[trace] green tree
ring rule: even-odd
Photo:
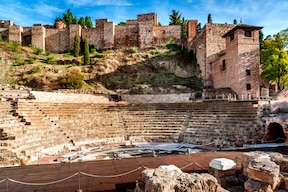
[[[78,32],[75,36],[74,47],[74,56],[77,57],[79,56],[80,48],[80,42]]]
[[[170,19],[170,21],[169,25],[181,25],[181,14],[178,12],[180,11],[172,10],[172,15],[169,15]]]
[[[235,18],[233,21],[233,24],[237,24],[237,20]]]
[[[88,16],[86,16],[85,19],[85,26],[88,28],[93,28],[93,24],[90,17]]]
[[[66,14],[65,12],[63,15],[63,22],[67,25],[65,26],[69,27],[69,25],[73,23],[73,15],[71,11],[69,10],[71,9],[68,9]]]
[[[279,33],[282,39],[284,48],[287,50],[288,48],[288,27],[287,29],[281,30],[280,33]]]
[[[90,63],[90,57],[89,44],[87,39],[85,37],[84,42],[84,65],[89,65]]]
[[[209,12],[207,20],[208,23],[213,23],[212,18],[212,16]]]
[[[85,19],[82,17],[80,17],[78,24],[80,24],[83,28],[85,25]]]
[[[200,32],[202,28],[201,25],[201,23],[198,23],[197,28],[197,32]]]
[[[278,90],[283,90],[284,88],[288,86],[288,56],[287,51],[284,50],[283,43],[282,39],[279,33],[273,38],[267,39],[263,41],[263,43],[261,51],[262,77],[263,77],[267,80],[272,83],[276,83],[277,85]]]
[[[78,24],[79,23],[79,19],[76,17],[74,17],[72,21],[72,24]]]
[[[188,34],[186,33],[188,33],[187,30],[187,20],[184,19],[184,17],[182,17],[181,24],[181,31],[182,31],[181,35],[181,39],[186,40],[187,40],[187,38]]]

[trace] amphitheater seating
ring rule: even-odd
[[[253,142],[253,135],[255,135],[256,121],[259,117],[258,110],[258,106],[250,102],[207,101],[203,102],[168,103],[129,104],[122,102],[114,102],[102,104],[78,103],[60,103],[38,102],[31,100],[19,100],[14,110],[10,101],[1,102],[0,107],[0,112],[2,116],[0,127],[0,138],[1,146],[8,148],[23,155],[35,156],[38,151],[59,146],[72,145],[95,142],[97,141],[101,144],[117,143],[121,143],[129,140],[133,142],[142,141],[184,142],[188,143],[206,145],[212,142],[214,146],[222,142],[228,145],[235,145],[238,143]]]

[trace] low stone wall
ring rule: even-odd
[[[86,94],[66,93],[59,93],[49,92],[35,91],[31,91],[32,94],[35,98],[37,103],[38,102],[43,102],[62,103],[108,103],[109,101],[108,97],[107,97],[104,95],[98,95]]]
[[[159,95],[155,94],[147,95],[121,95],[122,100],[131,103],[176,103],[185,102],[189,102],[190,93],[185,93],[181,94],[163,94]]]

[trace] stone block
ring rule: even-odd
[[[271,185],[271,186],[273,190],[277,188],[277,187],[280,183],[280,166],[275,163],[271,161],[259,158],[252,160],[247,169],[248,178],[260,181],[267,184]]]
[[[242,162],[243,174],[246,178],[247,176],[247,170],[248,166],[253,159],[259,158],[269,160],[272,158],[269,155],[264,152],[259,151],[255,151],[253,152],[249,152],[243,153]]]
[[[209,167],[211,167],[218,170],[222,170],[224,171],[234,169],[236,168],[236,164],[233,160],[225,158],[216,158],[218,159],[214,159],[209,163]]]
[[[231,176],[235,176],[236,174],[236,168],[228,170],[222,171],[224,170],[220,170],[210,167],[209,167],[208,171],[210,172],[208,173],[216,177],[220,177]]]
[[[239,182],[238,178],[234,175],[230,176],[216,177],[216,178],[218,182],[222,187],[226,188],[238,185],[239,183]]]
[[[287,159],[286,157],[282,159],[280,166],[280,170],[283,172],[288,172],[288,157]]]
[[[267,183],[266,183],[259,181],[251,179],[248,179],[244,184],[244,186],[245,192],[273,192],[272,186]]]

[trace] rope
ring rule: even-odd
[[[55,181],[43,183],[34,183],[24,182],[18,181],[10,178],[6,178],[10,181],[18,184],[26,185],[39,186],[45,185],[49,185],[59,183],[69,179],[79,174],[79,172],[78,172],[76,173],[75,173],[72,175],[62,179]]]
[[[197,167],[204,169],[204,167],[198,163],[194,162],[192,162],[187,165],[180,168],[181,170],[186,168],[190,166],[195,164]]]
[[[1,183],[7,180],[6,178],[2,180],[0,182]]]
[[[86,173],[80,171],[79,173],[80,173],[86,176],[98,178],[109,178],[118,177],[130,174],[137,171],[142,168],[144,167],[141,167],[143,166],[139,167],[133,170],[129,171],[125,173],[114,175],[107,176],[99,175],[94,175]]]

